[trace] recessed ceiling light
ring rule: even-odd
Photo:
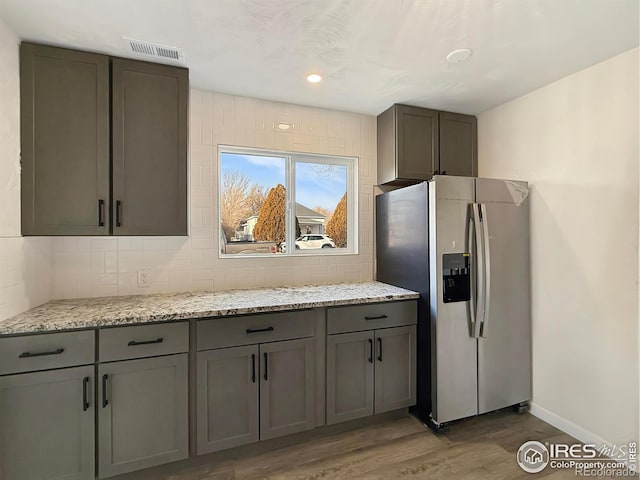
[[[285,122],[281,122],[278,124],[278,128],[282,130],[287,130],[289,129],[291,125],[289,123]]]
[[[458,49],[454,50],[447,55],[446,60],[450,63],[454,64],[463,63],[471,57],[473,53],[471,49],[467,48]]]
[[[319,74],[315,73],[311,73],[306,77],[308,82],[313,83],[318,83],[322,80],[322,76]]]

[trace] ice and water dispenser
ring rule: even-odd
[[[457,253],[455,254],[444,254],[442,262],[443,282],[443,303],[470,301],[470,267],[469,263],[470,257],[470,253]]]

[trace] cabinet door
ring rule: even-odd
[[[314,338],[305,339],[277,342],[260,345],[260,440],[272,438],[314,428]]]
[[[22,161],[21,188],[22,235],[104,235],[109,233],[109,61],[107,56],[63,49],[23,43],[20,50],[21,102],[21,139]]]
[[[94,389],[94,368],[90,366],[0,377],[0,479],[5,480],[82,480],[94,478]]]
[[[477,176],[477,120],[474,116],[443,112],[439,112],[439,146],[440,150],[439,165],[440,174],[463,176]]]
[[[117,235],[187,235],[187,127],[188,71],[182,68],[123,59],[114,59],[112,65],[112,78],[113,112],[112,120],[113,140],[113,212],[114,224],[113,233]]]
[[[327,341],[327,425],[333,424],[366,416],[373,415],[373,399],[374,387],[373,380],[374,372],[373,331],[358,332],[334,335],[328,335]]]
[[[438,163],[438,111],[402,105],[397,105],[396,110],[397,160],[397,178],[401,179],[422,180],[427,180],[436,172]]]
[[[375,414],[411,406],[416,403],[416,326],[411,326],[375,330]]]
[[[186,458],[188,454],[187,354],[126,361],[98,365],[99,396],[98,417],[99,439],[99,477],[103,478]]]
[[[259,378],[258,365],[258,345],[197,352],[197,454],[199,455],[258,441],[258,382]]]

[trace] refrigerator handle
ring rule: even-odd
[[[473,206],[470,204],[468,227],[468,249],[470,256],[470,298],[469,307],[470,329],[470,335],[472,338],[476,338],[476,324],[477,320],[476,315],[477,304],[476,299],[476,288],[477,266],[477,262],[476,258],[477,250],[474,244],[476,240],[474,215],[473,212]]]
[[[476,291],[476,305],[474,331],[473,338],[479,338],[481,331],[481,323],[484,317],[485,303],[485,296],[484,292],[485,288],[485,271],[484,238],[482,234],[479,204],[473,202],[472,206],[474,230],[475,244],[474,242],[476,272],[475,273],[477,290]]]
[[[485,203],[480,205],[482,217],[483,242],[484,264],[484,282],[485,282],[483,294],[484,294],[484,309],[482,319],[480,335],[486,338],[488,322],[490,317],[490,304],[491,282],[491,257],[490,252],[489,229],[487,212]]]

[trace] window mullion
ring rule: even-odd
[[[287,246],[286,253],[289,255],[293,254],[295,250],[295,242],[296,238],[295,233],[295,162],[291,156],[287,156],[286,173],[286,228],[286,238]]]

